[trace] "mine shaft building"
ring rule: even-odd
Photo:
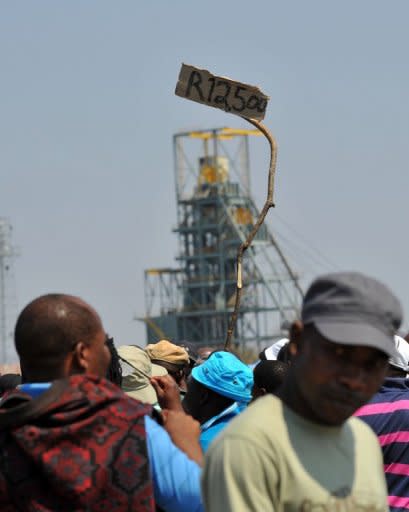
[[[235,302],[237,249],[253,227],[259,213],[250,192],[249,138],[260,135],[258,130],[218,128],[214,129],[174,134],[173,138],[177,212],[177,226],[174,230],[178,238],[179,246],[176,268],[153,268],[145,270],[145,291],[147,342],[151,343],[166,337],[177,342],[188,341],[203,345],[220,345],[224,341]],[[235,344],[260,348],[283,336],[299,310],[302,294],[297,278],[268,227],[264,223],[244,257],[243,268],[243,295],[234,340]]]

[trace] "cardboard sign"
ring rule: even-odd
[[[256,87],[231,80],[227,78],[212,75],[209,71],[196,68],[190,65],[182,64],[181,69],[175,91],[175,94],[181,97],[223,110],[230,113],[249,118],[260,120],[264,118],[269,98]]]

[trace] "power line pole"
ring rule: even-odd
[[[0,351],[1,363],[4,364],[8,362],[8,353],[7,349],[8,341],[11,336],[8,321],[10,312],[9,296],[11,291],[9,286],[12,275],[12,267],[13,261],[17,255],[16,249],[12,246],[11,239],[12,227],[10,223],[7,219],[0,217]]]

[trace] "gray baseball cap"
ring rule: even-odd
[[[357,272],[346,272],[325,275],[315,280],[311,285],[304,298],[302,310],[302,320],[304,324],[313,323],[322,336],[333,342],[343,344],[373,347],[392,357],[396,355],[394,340],[394,335],[399,328],[402,321],[402,308],[399,301],[387,287],[377,280]]]

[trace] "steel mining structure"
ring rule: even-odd
[[[179,342],[184,340],[202,345],[221,345],[226,335],[229,319],[233,310],[236,286],[236,258],[238,246],[247,236],[258,213],[250,191],[249,137],[260,135],[258,130],[218,128],[214,129],[174,134],[173,138],[177,209],[177,232],[179,243],[178,268],[153,268],[145,270],[145,291],[147,339],[150,344],[164,337]],[[302,291],[295,275],[268,227],[264,223],[245,256],[243,279],[243,298],[233,343],[260,347],[281,337],[297,314],[302,296]]]

